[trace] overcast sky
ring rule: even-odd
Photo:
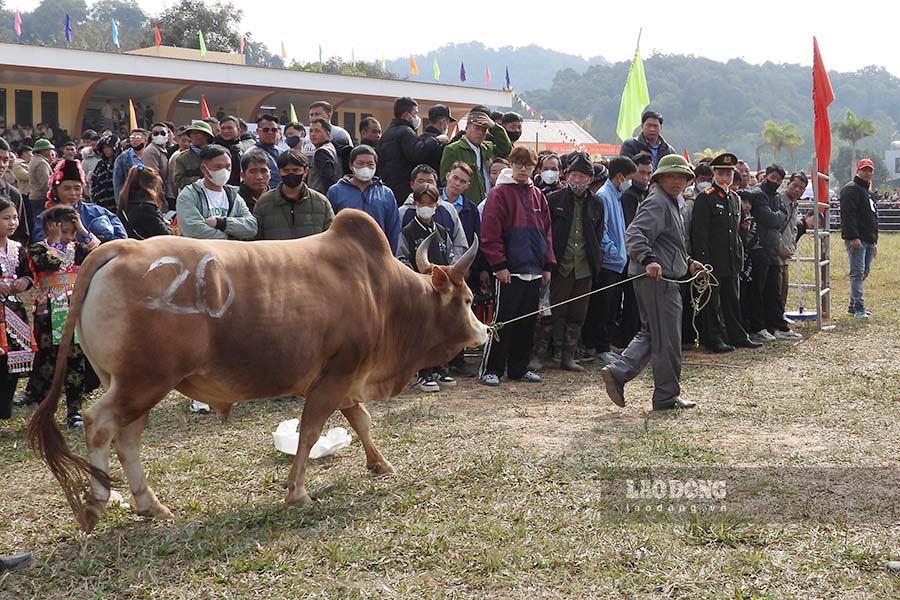
[[[890,47],[897,43],[900,3],[895,0],[863,4],[819,0],[819,18],[812,3],[768,0],[722,4],[699,2],[689,3],[666,0],[646,0],[642,3],[572,0],[556,3],[537,3],[473,0],[456,0],[449,2],[344,1],[307,3],[290,0],[232,0],[244,13],[241,30],[250,32],[278,55],[283,40],[289,59],[316,61],[320,43],[326,58],[335,54],[349,59],[353,49],[358,60],[379,60],[383,52],[388,59],[431,50],[450,42],[480,41],[489,47],[537,45],[585,57],[600,55],[611,61],[631,60],[639,28],[643,25],[642,54],[645,58],[654,52],[692,54],[722,61],[738,57],[755,64],[767,61],[812,64],[812,36],[816,34],[825,65],[829,70],[852,71],[875,63],[900,77],[900,52]],[[137,0],[151,14],[173,4],[172,0]],[[32,10],[40,0],[7,0],[8,9]],[[619,5],[624,9],[612,15],[609,5]],[[324,23],[310,19],[314,17],[332,19]]]

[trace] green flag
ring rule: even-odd
[[[356,64],[355,55],[355,48],[351,48],[351,60],[352,66],[356,67],[355,66]]]
[[[381,67],[382,71],[385,71],[386,69],[384,52],[382,50],[381,57]]]
[[[616,131],[619,138],[623,141],[631,138],[635,129],[641,124],[641,113],[649,104],[649,95],[641,57],[638,46],[635,52],[621,99],[620,109]]]
[[[199,34],[199,40],[200,56],[203,57],[205,56],[207,51],[205,42],[204,37],[202,31],[200,31]]]
[[[299,122],[293,103],[290,103],[290,110],[289,117],[291,122]]]
[[[439,81],[440,77],[440,70],[435,56],[433,63],[433,72],[434,80]]]

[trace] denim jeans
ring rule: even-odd
[[[852,248],[849,240],[844,240],[848,254],[849,270],[850,292],[850,307],[860,307],[864,306],[863,282],[868,276],[875,253],[875,244],[860,241],[863,247],[856,249]]]

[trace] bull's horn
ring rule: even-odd
[[[420,273],[428,274],[434,269],[428,258],[428,254],[431,244],[437,233],[436,229],[422,241],[419,246],[416,253],[416,264]]]
[[[458,280],[464,279],[477,255],[479,246],[479,240],[477,235],[474,236],[473,242],[460,259],[451,267],[450,272],[451,279]]]

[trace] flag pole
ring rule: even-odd
[[[640,46],[640,41],[642,34],[642,27],[639,28],[639,33],[636,46],[638,49]]]

